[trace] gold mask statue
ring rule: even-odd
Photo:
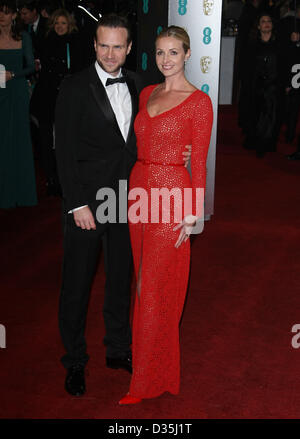
[[[203,0],[203,6],[204,14],[208,16],[212,14],[214,5],[214,0]]]
[[[200,63],[201,69],[203,73],[209,73],[210,71],[211,66],[212,62],[212,58],[209,56],[203,56],[202,58],[201,56]]]

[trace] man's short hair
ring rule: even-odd
[[[34,0],[20,0],[22,1],[18,2],[18,9],[20,10],[24,8],[29,9],[27,10],[33,11],[34,9],[38,10],[38,1]]]
[[[95,39],[97,42],[97,32],[99,28],[99,27],[120,28],[125,28],[127,31],[128,35],[127,42],[128,44],[132,41],[130,24],[125,16],[118,15],[113,13],[111,14],[103,15],[98,21],[95,32]]]

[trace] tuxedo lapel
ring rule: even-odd
[[[91,65],[90,74],[90,82],[89,84],[92,94],[104,116],[107,120],[112,126],[115,131],[119,134],[124,142],[124,139],[118,125],[114,112],[112,108],[106,92],[97,74],[95,67]]]

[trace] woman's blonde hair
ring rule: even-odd
[[[78,30],[75,19],[67,10],[63,9],[56,9],[52,14],[49,19],[47,35],[52,31],[54,31],[54,29],[55,23],[58,17],[65,17],[68,23],[68,34]]]
[[[183,45],[184,52],[187,53],[187,52],[190,48],[190,39],[188,34],[184,28],[177,26],[173,25],[163,29],[156,39],[156,43],[160,38],[167,37],[173,37],[181,41]]]

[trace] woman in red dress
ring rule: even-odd
[[[176,26],[172,26],[160,33],[156,41],[156,64],[166,79],[162,84],[145,87],[140,96],[140,110],[135,121],[135,130],[137,138],[138,158],[130,177],[129,208],[128,215],[137,285],[134,313],[133,330],[133,373],[128,394],[118,402],[122,405],[138,403],[143,399],[156,397],[166,391],[178,395],[180,379],[179,325],[186,294],[190,263],[190,247],[189,236],[201,212],[195,206],[200,200],[202,210],[206,176],[206,161],[210,139],[213,116],[210,98],[187,81],[184,72],[185,61],[190,57],[190,44],[189,37],[185,30]],[[182,154],[186,144],[192,144],[191,164],[192,180],[182,161]],[[175,198],[169,197],[170,203],[157,197],[157,190],[172,192]],[[188,202],[187,190],[192,191],[192,202]],[[138,192],[140,201],[135,201]]]

